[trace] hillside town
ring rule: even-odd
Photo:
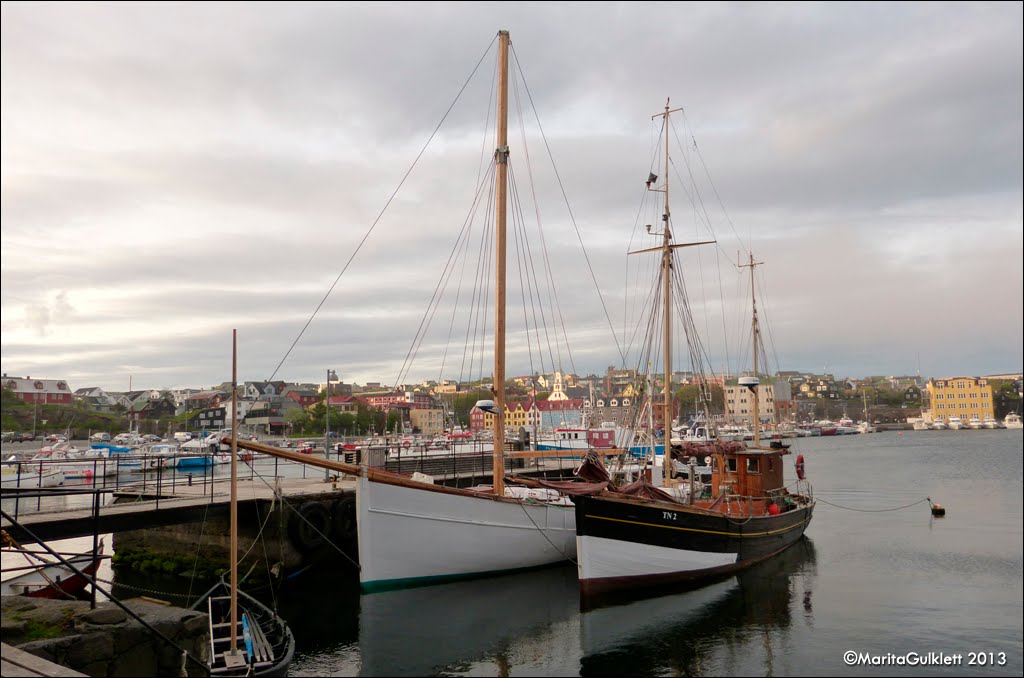
[[[329,382],[243,381],[238,384],[239,429],[251,435],[288,437],[333,431],[335,436],[393,432],[435,435],[451,430],[477,432],[491,428],[492,416],[475,405],[478,399],[489,396],[490,382],[459,382],[447,379],[388,387],[373,381],[362,385],[333,380]],[[763,428],[784,428],[821,420],[849,419],[878,423],[949,422],[951,417],[982,422],[1021,412],[1022,373],[954,377],[884,376],[841,378],[828,374],[782,371],[761,377],[759,422]],[[115,392],[92,386],[73,388],[66,379],[3,376],[3,431],[21,439],[65,431],[117,429],[169,437],[176,431],[203,432],[231,427],[230,382],[203,387],[170,389],[152,388]],[[511,377],[506,405],[506,426],[546,431],[567,427],[626,425],[646,400],[642,374],[609,366],[603,375],[581,376],[559,372]],[[735,376],[701,378],[685,371],[672,374],[674,421],[681,423],[707,417],[721,425],[752,426],[754,403]],[[661,399],[653,398],[653,422],[663,421]],[[658,395],[665,390],[662,379],[647,387]],[[957,394],[946,393],[947,385],[959,387]]]

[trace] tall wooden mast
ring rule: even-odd
[[[664,397],[663,425],[664,429],[664,475],[666,486],[672,477],[671,448],[672,396],[671,385],[671,285],[672,251],[678,248],[713,243],[712,241],[678,244],[672,244],[671,223],[671,215],[669,203],[669,184],[668,180],[670,168],[669,147],[669,128],[670,114],[684,109],[671,109],[667,98],[664,112],[651,117],[663,117],[663,131],[665,138],[665,167],[664,184],[662,188],[652,188],[651,184],[657,181],[657,177],[653,174],[648,178],[647,185],[649,191],[659,191],[664,193],[663,232],[663,244],[658,247],[649,248],[627,253],[634,254],[659,251],[662,256],[662,276],[664,303]],[[652,231],[649,224],[648,232]]]
[[[230,497],[230,607],[231,617],[230,652],[233,656],[238,652],[237,643],[238,614],[237,607],[238,570],[237,565],[238,537],[237,493],[237,343],[237,329],[233,329],[232,336],[232,396],[231,407],[232,425],[230,470],[231,474]]]
[[[754,448],[760,447],[760,422],[759,399],[759,372],[758,357],[759,329],[756,302],[754,274],[754,268],[764,262],[755,262],[752,253],[749,253],[749,263],[739,266],[750,268],[750,277],[752,301],[752,334],[753,356],[753,378],[758,381],[752,386],[753,404]]]
[[[665,157],[664,192],[662,272],[664,303],[664,362],[665,377],[664,392],[664,439],[664,459],[663,463],[665,486],[669,486],[672,476],[671,445],[671,404],[672,400],[671,383],[671,282],[670,278],[672,253],[671,244],[671,223],[669,201],[669,117],[671,112],[669,108],[669,100],[667,98],[664,115]]]
[[[506,289],[506,236],[508,151],[508,58],[509,32],[502,29],[498,35],[499,48],[498,57],[497,147],[495,152],[496,172],[496,231],[495,344],[493,389],[494,393],[493,472],[493,487],[496,495],[504,496],[504,422],[505,400],[504,386],[505,374],[505,334],[506,326],[505,311]]]

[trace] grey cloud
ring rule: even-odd
[[[730,334],[742,329],[740,306],[713,311],[720,273],[730,294],[738,241],[715,195],[717,189],[739,235],[772,262],[768,298],[782,367],[814,369],[827,362],[870,373],[884,351],[896,372],[917,350],[921,325],[946,312],[945,297],[972,321],[935,330],[930,361],[938,371],[969,361],[1003,371],[1020,356],[1021,288],[1022,23],[1020,5],[918,4],[668,5],[656,32],[632,5],[283,5],[3,5],[3,316],[5,370],[62,373],[96,366],[89,378],[144,365],[169,385],[221,381],[201,375],[222,370],[224,356],[210,349],[230,326],[244,327],[256,378],[266,378],[331,284],[498,28],[508,28],[559,169],[558,186],[520,83],[538,199],[575,357],[596,371],[619,360],[561,193],[563,186],[618,334],[635,321],[636,279],[626,280],[626,253],[658,211],[637,212],[657,133],[649,121],[668,97],[686,108],[675,149],[673,216],[679,238],[707,234],[700,222],[707,209],[720,244],[701,256],[705,286],[691,282],[692,303],[709,306],[707,343],[717,365],[727,363],[721,313]],[[381,381],[397,372],[472,198],[482,148],[486,163],[493,143],[480,137],[492,120],[493,55],[488,55],[446,125],[282,369],[288,378],[316,379],[325,365]],[[155,317],[176,339],[82,347],[60,344],[58,325],[93,327]],[[524,213],[532,217],[525,151],[512,124],[513,166]],[[420,361],[439,360],[453,296],[437,312]],[[12,343],[7,333],[35,326],[46,344]],[[683,184],[691,190],[684,149],[704,203],[688,206]],[[848,321],[843,306],[870,306],[872,323]],[[991,327],[993,350],[974,353],[979,327]],[[957,270],[956,278],[938,280],[931,269]],[[992,315],[994,289],[1003,290],[1000,313]],[[510,322],[522,323],[510,289]],[[82,303],[111,299],[83,315]]]

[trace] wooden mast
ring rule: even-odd
[[[750,267],[750,275],[752,302],[752,334],[753,356],[753,377],[758,380],[752,389],[753,399],[754,448],[758,448],[760,444],[759,386],[758,343],[759,331],[756,304],[754,273],[754,268],[764,262],[755,262],[752,253],[749,253],[749,263],[740,267]]]
[[[671,246],[671,228],[669,198],[669,102],[667,98],[664,115],[665,157],[664,194],[662,275],[663,279],[664,311],[664,367],[665,373],[663,430],[664,458],[663,462],[665,487],[669,486],[672,477],[671,444],[671,319],[670,275],[672,251]]]
[[[231,403],[232,425],[230,469],[231,473],[230,498],[230,605],[231,618],[230,651],[231,655],[237,655],[237,629],[238,623],[237,600],[238,576],[237,557],[238,541],[237,490],[237,342],[237,329],[233,329],[232,336],[232,399]]]
[[[663,242],[661,246],[643,249],[626,253],[633,254],[659,251],[662,255],[662,269],[664,304],[664,349],[665,371],[663,424],[664,428],[664,476],[666,487],[672,478],[671,449],[672,395],[671,388],[671,286],[672,250],[679,248],[714,243],[715,240],[680,244],[671,244],[671,223],[668,180],[670,167],[669,150],[669,121],[671,113],[683,110],[682,108],[670,109],[669,105],[670,99],[667,99],[664,112],[651,117],[664,117],[665,151],[665,172],[663,188],[652,188],[651,184],[657,181],[657,177],[652,174],[647,181],[648,190],[664,192],[663,234]],[[654,430],[650,432],[653,441]],[[648,233],[652,227],[648,225]]]
[[[505,334],[506,324],[505,311],[506,289],[506,239],[508,148],[507,132],[508,100],[508,58],[509,32],[501,29],[498,35],[499,48],[498,59],[497,146],[495,153],[496,169],[496,233],[495,344],[493,389],[495,409],[494,414],[493,455],[493,492],[499,496],[504,496],[504,419],[505,397],[504,391],[505,369]]]

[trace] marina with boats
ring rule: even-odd
[[[390,110],[362,120],[351,103],[344,136],[326,132],[306,151],[321,160],[381,124],[427,132],[419,154],[404,131],[402,153],[412,158],[390,195],[377,188],[396,155],[352,160],[351,184],[384,206],[350,244],[351,223],[310,221],[310,229],[349,248],[344,264],[320,299],[321,280],[278,234],[298,222],[268,228],[252,208],[253,226],[237,242],[275,239],[281,261],[245,261],[220,251],[211,269],[236,265],[267,307],[261,309],[241,282],[215,291],[200,275],[189,283],[189,302],[161,300],[160,315],[218,293],[219,317],[242,331],[200,321],[175,335],[194,368],[215,372],[219,385],[134,390],[71,389],[69,378],[102,381],[94,372],[59,362],[68,379],[3,375],[0,516],[4,675],[18,675],[854,675],[881,657],[941,651],[975,657],[965,672],[1019,676],[1024,669],[1021,578],[1024,477],[1020,372],[924,377],[917,375],[849,377],[784,369],[791,340],[812,360],[841,354],[834,318],[792,293],[781,334],[765,271],[794,267],[776,234],[743,207],[735,214],[751,232],[741,237],[722,201],[737,185],[715,184],[693,128],[699,114],[659,94],[648,147],[626,151],[621,119],[609,117],[599,145],[572,141],[579,122],[611,115],[586,98],[552,116],[533,98],[539,84],[550,87],[560,63],[539,65],[499,29],[446,110],[433,111],[437,92],[402,81],[417,115]],[[595,153],[616,155],[631,186],[607,191],[601,210],[639,194],[635,219],[604,230],[570,198],[579,188],[565,166],[594,182]],[[344,368],[398,373],[360,387],[327,368],[325,384],[282,377],[325,359]],[[328,205],[310,167],[286,165],[272,173],[314,207]],[[210,192],[230,194],[237,146],[225,144],[218,178],[193,172]],[[60,295],[53,307],[30,311],[43,344],[51,318],[81,316]],[[779,123],[776,146],[807,144],[808,126]],[[367,76],[366,92],[396,85],[381,78],[392,56],[381,51]],[[713,134],[733,135],[746,124],[725,111]],[[260,115],[237,115],[239,135],[268,124]],[[264,152],[282,154],[289,140],[266,133]],[[461,50],[449,45],[431,56],[448,67]],[[420,128],[424,109],[441,117],[436,128]],[[267,283],[271,269],[289,280],[279,289]],[[268,330],[286,315],[290,336]],[[102,317],[128,336],[132,323]],[[240,381],[239,364],[264,378]],[[816,287],[828,276],[799,272]],[[831,338],[811,351],[814,332]],[[609,287],[616,266],[626,274]]]

